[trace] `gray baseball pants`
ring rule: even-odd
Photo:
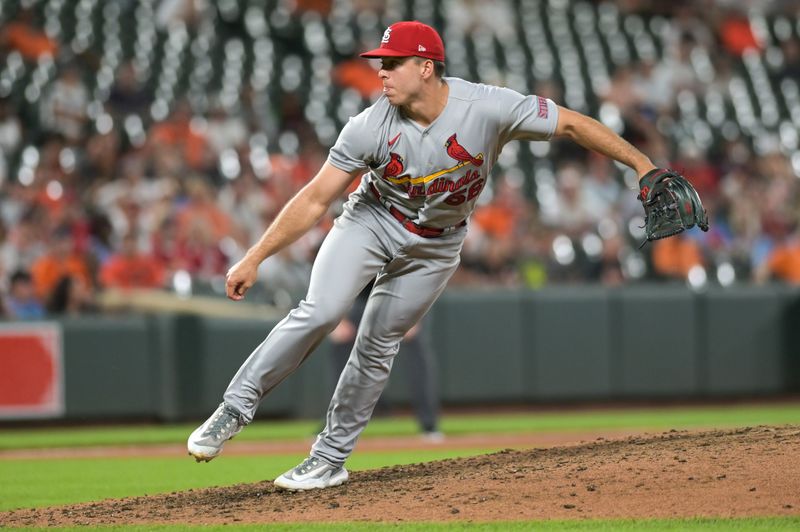
[[[436,238],[424,238],[408,231],[378,202],[363,195],[360,200],[350,202],[323,243],[313,266],[307,297],[278,324],[242,365],[225,392],[224,400],[241,412],[248,423],[252,420],[260,400],[299,366],[335,327],[350,308],[359,292],[375,277],[375,285],[367,302],[351,355],[341,375],[328,409],[325,429],[320,433],[312,447],[311,454],[335,465],[343,464],[352,451],[360,434],[370,419],[374,407],[386,384],[401,340],[407,331],[421,319],[444,289],[459,263],[459,255],[466,231],[464,227]]]

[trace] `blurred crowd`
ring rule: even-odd
[[[796,2],[669,2],[627,0],[614,3],[588,3],[602,33],[604,15],[624,25],[628,36],[636,34],[635,21],[649,23],[660,39],[649,53],[629,38],[630,57],[610,64],[607,77],[591,78],[591,92],[577,99],[561,68],[550,75],[512,76],[510,62],[496,64],[473,79],[474,66],[454,59],[452,75],[504,85],[555,99],[557,103],[593,114],[651,156],[656,164],[678,169],[695,184],[710,215],[710,232],[697,231],[642,246],[642,210],[636,198],[636,175],[565,141],[508,146],[474,215],[455,284],[539,287],[551,283],[676,281],[696,286],[775,280],[800,283],[800,156],[797,131],[800,124],[800,9]],[[0,313],[11,320],[96,311],[102,290],[165,289],[184,295],[195,293],[221,294],[225,271],[257,239],[287,201],[323,164],[336,131],[322,135],[304,95],[284,79],[268,104],[248,84],[239,87],[233,99],[221,93],[201,105],[181,93],[164,105],[133,59],[123,55],[105,82],[108,90],[97,90],[105,64],[92,50],[59,40],[43,15],[54,1],[21,1],[10,17],[6,6],[0,36]],[[576,1],[485,1],[435,2],[434,20],[446,37],[454,32],[473,43],[488,37],[502,50],[503,37],[522,8],[573,9]],[[339,210],[339,203],[308,235],[265,263],[252,298],[287,307],[303,295],[314,254]],[[348,0],[278,2],[288,19],[299,25],[341,17],[341,3],[359,23],[375,29],[363,39],[378,39],[384,17],[418,15],[419,2]],[[212,15],[225,22],[224,5],[247,3],[166,0],[153,2],[156,32],[171,40],[176,23],[192,37]],[[373,64],[355,59],[357,48],[348,56],[337,53],[328,68],[313,75],[328,77],[338,94],[359,95],[353,115],[379,95]],[[758,76],[762,72],[778,102],[771,117]],[[4,83],[16,70],[32,72],[29,84]],[[53,71],[48,82],[34,84],[38,71]],[[555,51],[561,50],[556,32],[548,40]]]

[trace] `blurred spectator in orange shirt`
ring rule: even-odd
[[[528,214],[528,206],[524,199],[524,195],[517,184],[511,182],[505,178],[495,180],[495,188],[493,198],[487,204],[477,207],[473,215],[473,220],[481,230],[493,238],[502,239],[512,238],[518,233]]]
[[[664,278],[680,279],[685,280],[693,267],[703,265],[703,259],[701,249],[696,241],[682,234],[653,242],[652,257],[654,269],[657,274]]]
[[[776,245],[769,254],[766,260],[756,268],[754,275],[755,281],[759,283],[764,283],[771,279],[784,282],[791,284],[800,284],[800,235],[795,231],[782,242]]]
[[[33,61],[46,54],[55,56],[58,50],[58,44],[33,24],[33,12],[29,9],[22,8],[17,14],[14,20],[8,23],[0,36],[0,43],[17,50],[27,59]]]
[[[186,100],[182,100],[176,104],[174,111],[165,121],[153,124],[150,135],[150,144],[156,151],[165,150],[176,151],[181,154],[187,165],[193,169],[200,170],[209,167],[211,163],[211,152],[207,149],[208,145],[206,137],[201,127],[193,125],[191,108]]]
[[[49,252],[37,259],[30,268],[37,296],[47,301],[58,283],[65,277],[71,277],[89,289],[92,285],[89,266],[85,258],[75,250],[75,246],[70,228],[66,226],[61,226],[54,231],[51,237],[50,248]]]
[[[364,99],[374,99],[375,96],[381,94],[383,86],[382,81],[376,74],[375,69],[367,62],[362,59],[351,59],[340,62],[334,67],[332,75],[333,79],[338,85],[356,90]]]
[[[226,236],[229,236],[232,230],[232,223],[230,218],[216,203],[213,189],[209,183],[200,177],[191,177],[186,184],[186,190],[187,202],[179,212],[176,220],[179,240],[186,239],[193,230],[199,226],[215,240],[219,240]]]
[[[754,34],[747,15],[738,9],[734,8],[729,11],[719,26],[719,36],[720,40],[729,53],[736,55],[741,55],[748,49],[758,50],[760,46]]]
[[[101,286],[108,288],[135,289],[140,288],[159,288],[163,286],[164,280],[164,270],[160,263],[151,255],[140,253],[137,246],[137,237],[132,231],[123,236],[119,252],[112,255],[102,267],[99,275]]]

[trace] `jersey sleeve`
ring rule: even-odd
[[[374,157],[375,135],[368,126],[367,113],[363,112],[355,117],[351,117],[340,133],[336,142],[329,152],[328,162],[337,168],[349,173],[367,168],[371,163]]]
[[[549,140],[555,132],[558,120],[558,107],[552,100],[535,95],[523,95],[513,90],[506,88],[497,88],[496,93],[493,98],[497,106],[500,136],[503,142],[507,142],[511,140],[523,140],[536,141]]]

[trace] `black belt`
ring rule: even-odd
[[[423,226],[415,222],[406,216],[381,195],[376,186],[370,181],[369,187],[375,197],[389,212],[394,218],[400,222],[405,229],[424,238],[436,238],[466,225],[466,220],[461,221],[460,223],[449,227],[441,228],[435,228]]]

